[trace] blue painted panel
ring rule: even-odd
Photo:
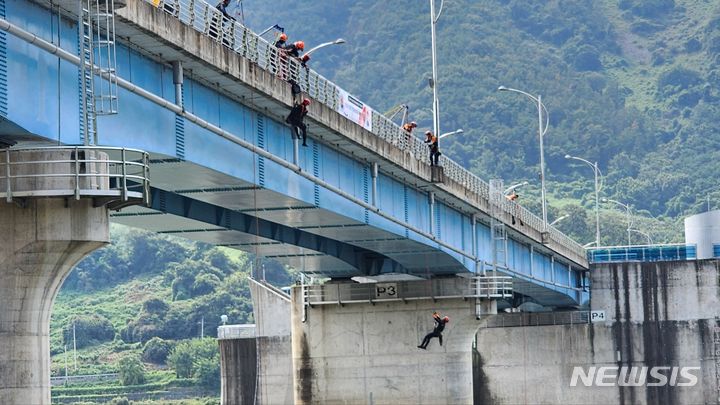
[[[569,275],[567,266],[559,262],[555,261],[553,264],[555,273],[555,278],[556,284],[567,286],[570,286],[568,279]]]
[[[412,188],[408,188],[407,193],[408,215],[408,223],[414,227],[424,232],[429,233],[429,208],[428,197],[426,193]]]
[[[485,224],[478,223],[476,227],[477,240],[478,248],[477,253],[479,260],[491,262],[493,257],[491,231],[489,226]]]
[[[314,196],[313,183],[306,179],[272,161],[265,160],[265,186],[266,188],[303,201],[309,205],[314,205]]]
[[[219,108],[220,98],[218,94],[212,90],[192,80],[185,79],[185,106],[186,110],[215,125],[219,125],[220,119],[220,112]]]
[[[387,176],[380,173],[378,177],[378,189],[379,199],[378,206],[381,210],[397,219],[404,220],[405,214],[404,197],[404,186],[397,181]]]
[[[61,136],[72,138],[72,143],[78,143],[80,137],[78,127],[79,94],[77,89],[78,77],[78,69],[69,63],[61,62],[58,70],[58,58],[11,35],[6,35],[7,45],[7,79],[8,118],[33,133],[55,140],[60,139],[58,124],[59,119]],[[50,19],[48,11],[26,1],[7,1],[6,6],[7,18],[10,22],[30,31],[44,39],[57,43],[57,33],[50,32],[56,24],[49,24]],[[77,30],[70,24],[60,24],[60,43],[65,49],[77,49]]]
[[[405,227],[399,225],[372,212],[369,212],[369,223],[371,226],[375,226],[385,230],[389,232],[395,233],[396,235],[404,237],[405,233]]]
[[[188,122],[185,127],[186,159],[250,182],[257,181],[257,176],[255,172],[257,165],[257,155],[226,139],[216,136],[208,131],[203,129],[196,125]],[[217,156],[225,156],[229,158],[219,159]]]
[[[119,89],[119,96],[123,103],[118,115],[104,116],[98,117],[99,144],[110,146],[121,146],[137,148],[171,156],[175,156],[175,114],[125,90]],[[186,150],[204,148],[206,143],[210,145],[219,137],[211,136],[209,132],[188,122],[186,126]],[[195,143],[191,144],[194,137]],[[190,156],[186,152],[186,157]]]
[[[164,76],[162,66],[132,50],[121,52],[118,56],[123,55],[123,57],[118,59],[118,65],[128,64],[129,68],[129,75],[123,75],[124,78],[131,81],[135,84],[151,92],[168,100],[174,101],[174,93],[165,94],[163,83]],[[172,84],[172,74],[168,78]],[[116,47],[121,50],[125,47]]]
[[[331,149],[324,145],[321,145],[320,150],[320,178],[334,186],[339,187],[339,174],[338,167],[339,153]]]
[[[320,202],[319,207],[333,211],[343,216],[348,217],[360,222],[364,222],[365,218],[365,209],[360,206],[341,196],[324,188],[320,187]],[[362,235],[358,235],[358,239],[363,239]]]
[[[265,123],[265,130],[266,150],[275,155],[291,163],[293,159],[293,143],[290,129],[284,125],[282,125],[275,121],[266,118]]]

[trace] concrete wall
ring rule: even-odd
[[[605,310],[607,322],[578,325],[480,329],[478,336],[479,365],[477,373],[483,383],[481,388],[483,403],[511,403],[584,404],[617,403],[674,404],[719,403],[720,353],[720,296],[718,260],[681,262],[605,264],[592,268],[592,310]],[[701,367],[692,373],[698,377],[698,384],[692,387],[678,386],[650,386],[622,387],[617,385],[585,387],[580,379],[574,388],[570,384],[574,366],[581,366],[587,373],[589,367],[615,367],[607,373],[617,375],[618,368],[634,366],[647,367]],[[675,382],[686,382],[690,380],[679,378]],[[618,381],[608,377],[605,382]],[[669,371],[661,371],[670,377]],[[658,382],[651,378],[646,382]]]
[[[471,348],[475,333],[481,322],[475,317],[475,302],[471,300],[454,299],[387,302],[374,304],[318,305],[307,309],[303,323],[303,307],[299,294],[293,294],[293,345],[292,349],[296,404],[323,403],[414,404],[473,403]],[[432,310],[437,310],[451,319],[444,332],[444,346],[440,346],[437,339],[432,340],[427,350],[417,348],[425,335],[433,329]]]
[[[255,337],[219,340],[221,352],[221,404],[233,405],[244,404],[250,405],[259,404],[287,404],[293,402],[293,395],[290,323],[290,301],[287,296],[270,285],[250,279],[250,284],[255,321]]]

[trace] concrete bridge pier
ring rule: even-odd
[[[65,171],[60,163],[12,165],[10,171],[12,176],[37,175],[41,177],[18,177],[11,179],[8,187],[6,164],[0,175],[0,193],[6,192],[0,204],[0,404],[50,404],[49,323],[52,305],[63,281],[75,264],[89,253],[107,243],[109,239],[108,209],[103,205],[95,207],[92,199],[76,199],[72,197],[52,197],[53,191],[61,195],[61,190],[74,189],[69,178],[42,177],[44,173],[55,170],[61,173]],[[70,150],[55,152],[2,153],[4,164],[10,161],[53,161],[70,159]],[[6,203],[9,191],[12,196],[48,193],[49,197],[17,197]],[[63,163],[69,169],[73,164]]]
[[[473,402],[473,380],[472,351],[474,336],[482,322],[476,314],[475,299],[452,298],[439,300],[430,298],[402,301],[304,306],[301,291],[297,288],[292,295],[292,344],[294,395],[296,404],[335,403],[456,404]],[[433,330],[434,323],[431,316],[434,309],[451,318],[443,333],[444,339],[443,346],[439,345],[438,339],[433,339],[426,350],[417,348],[426,334]],[[496,313],[496,301],[479,301],[483,314]]]

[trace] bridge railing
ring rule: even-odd
[[[694,260],[697,256],[697,248],[695,244],[660,244],[656,245],[613,246],[606,247],[590,248],[587,250],[588,262],[593,263],[632,262],[680,261],[681,260]]]
[[[319,102],[343,114],[342,103],[348,103],[351,98],[363,109],[353,120],[384,140],[412,154],[416,159],[423,160],[428,158],[428,147],[421,139],[404,131],[401,127],[383,115],[373,110],[313,70],[303,65],[299,59],[291,57],[243,25],[225,17],[213,6],[202,0],[145,0],[159,9],[176,17],[183,23],[192,27],[258,65],[258,66],[283,79],[297,83],[303,91]],[[462,185],[485,200],[490,199],[488,183],[445,156],[440,156],[440,162],[447,178]],[[514,202],[508,202],[503,205],[504,211],[514,215],[524,223],[536,230],[544,230],[542,220],[523,207]],[[549,225],[547,229],[550,239],[570,250],[582,254],[583,248],[577,243]]]
[[[493,299],[512,298],[512,276],[492,276],[463,278],[459,277],[454,278],[413,281],[382,282],[374,283],[331,283],[303,286],[303,300],[306,305],[344,304],[395,301],[406,301],[422,299],[478,298]]]

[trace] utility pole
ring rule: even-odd
[[[65,343],[64,347],[64,351],[65,369],[65,384],[67,384],[68,378],[68,365],[67,350],[67,346]]]
[[[75,320],[73,320],[73,341],[74,361],[74,371],[77,372],[77,359],[76,340],[76,327]]]
[[[205,338],[204,337],[204,315],[201,319],[201,339]]]

